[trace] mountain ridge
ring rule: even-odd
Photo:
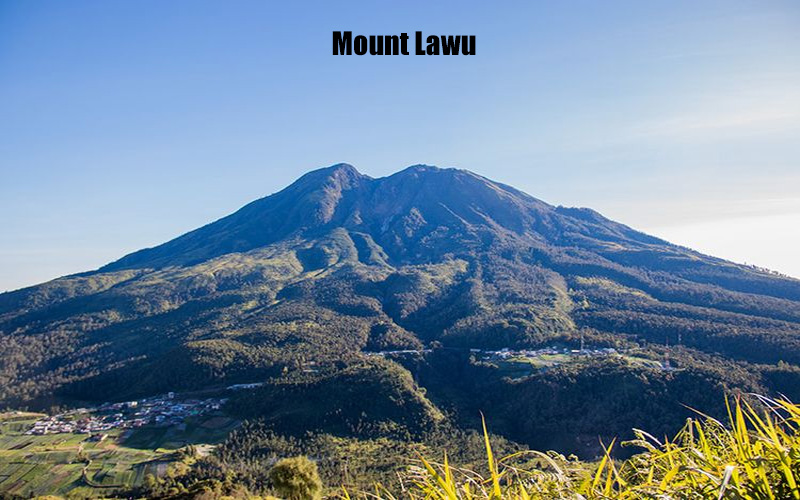
[[[514,398],[518,389],[539,402],[546,384],[593,384],[586,373],[530,371],[521,381],[504,379],[502,373],[451,353],[473,349],[532,348],[554,345],[577,347],[585,342],[660,359],[668,353],[676,372],[621,364],[585,366],[616,384],[655,380],[670,396],[657,403],[669,415],[679,415],[679,403],[702,406],[687,386],[695,375],[711,386],[800,394],[800,282],[715,258],[663,241],[606,218],[591,209],[553,206],[518,190],[464,170],[415,165],[387,177],[371,178],[344,163],[307,173],[285,189],[252,202],[229,215],[157,246],[132,253],[96,270],[0,295],[0,405],[43,405],[53,401],[120,399],[179,390],[194,390],[240,382],[271,381],[270,398],[276,398],[292,380],[310,394],[351,389],[336,386],[338,380],[362,380],[366,387],[383,387],[387,413],[399,399],[432,415],[445,408],[463,414],[488,391]],[[445,351],[419,363],[375,362],[368,353],[387,350],[437,351],[440,345]],[[451,391],[445,382],[450,372],[466,374]],[[359,421],[360,403],[353,402],[348,422]],[[532,442],[537,432],[516,436],[510,423],[509,436]],[[411,422],[414,415],[404,414],[384,421]],[[493,381],[484,389],[469,373]],[[342,421],[330,421],[331,428],[349,428]],[[431,396],[426,395],[409,380],[418,380]],[[564,387],[573,395],[585,389]],[[429,415],[419,421],[439,422]]]
[[[311,171],[283,190],[250,203],[230,215],[157,246],[136,251],[97,269],[101,272],[144,266],[147,262],[147,255],[156,255],[154,268],[165,265],[157,256],[161,253],[190,253],[195,248],[173,248],[180,242],[188,242],[209,232],[230,231],[230,223],[237,223],[252,232],[252,223],[241,219],[252,218],[266,233],[261,235],[251,235],[238,242],[230,243],[202,257],[206,258],[227,252],[244,251],[272,243],[288,235],[293,230],[321,229],[326,225],[338,225],[358,229],[363,206],[348,206],[348,198],[354,190],[358,195],[371,197],[369,209],[382,211],[387,217],[385,209],[378,199],[407,190],[414,196],[431,187],[448,189],[447,184],[460,183],[464,197],[496,194],[504,202],[516,205],[521,211],[533,209],[541,214],[551,213],[575,218],[590,223],[614,225],[617,230],[626,235],[634,235],[646,242],[661,244],[668,243],[609,220],[591,209],[553,206],[514,188],[488,179],[467,170],[451,168],[444,169],[427,165],[414,165],[388,176],[375,179],[360,173],[350,164],[341,163],[332,166]],[[264,220],[264,210],[269,215],[277,211],[268,204],[283,208],[285,197],[300,208],[283,215],[290,230],[273,220]],[[525,230],[522,221],[507,218],[499,221],[501,227],[521,232]],[[395,212],[400,213],[415,209],[413,199],[396,204]],[[451,213],[461,224],[470,224],[461,214]],[[486,214],[474,213],[479,217],[485,217],[488,222],[498,222]]]

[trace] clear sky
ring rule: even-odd
[[[32,1],[0,1],[0,290],[8,290],[96,267],[142,247],[155,245],[227,214],[250,201],[276,191],[310,169],[346,161],[371,176],[383,176],[415,163],[462,167],[512,185],[553,204],[588,206],[631,226],[715,255],[800,275],[800,1],[536,1],[368,2]],[[362,34],[476,34],[477,56],[331,56],[332,30],[350,30]]]

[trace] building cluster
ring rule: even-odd
[[[619,353],[615,348],[596,348],[574,349],[554,347],[539,348],[541,349],[515,350],[507,348],[495,351],[483,351],[479,349],[470,349],[472,353],[480,354],[483,361],[488,361],[503,360],[522,357],[527,358],[534,358],[547,355],[562,355],[573,356],[577,355],[586,356],[605,356]]]
[[[246,390],[255,388],[263,386],[265,384],[262,382],[255,383],[244,383],[231,385],[226,387],[227,390],[235,391],[242,390]]]
[[[105,403],[95,408],[82,408],[43,418],[35,422],[27,434],[36,435],[66,433],[80,433],[100,435],[114,429],[138,428],[145,425],[168,426],[182,424],[185,418],[199,415],[220,409],[226,399],[176,399],[173,392],[164,395],[138,400],[116,403]]]
[[[533,358],[545,355],[563,355],[604,356],[619,353],[615,348],[592,348],[574,349],[553,346],[544,348],[516,350],[505,348],[498,350],[486,350],[474,348],[469,349],[470,352],[479,356],[483,361],[493,361],[521,357]],[[372,352],[366,352],[364,353],[371,356],[386,357],[409,354],[426,354],[431,352],[431,349],[422,349],[420,350],[396,350]]]
[[[374,352],[364,351],[364,354],[368,356],[384,357],[388,357],[400,355],[426,354],[432,352],[432,349],[407,349],[405,350],[397,350],[375,351]]]

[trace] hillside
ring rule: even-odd
[[[517,190],[464,170],[415,166],[376,180],[342,164],[308,173],[282,191],[250,203],[233,214],[156,247],[135,252],[96,270],[0,295],[0,401],[8,406],[43,406],[57,401],[107,400],[241,382],[270,381],[241,413],[265,416],[276,422],[302,422],[341,434],[416,435],[441,425],[444,409],[453,423],[474,428],[477,411],[490,404],[500,412],[494,421],[499,432],[530,444],[580,450],[590,444],[559,441],[565,406],[582,415],[586,442],[599,433],[638,426],[643,417],[658,415],[655,431],[681,420],[682,403],[718,405],[724,388],[800,394],[800,281],[700,254],[639,232],[588,209],[552,206]],[[636,365],[629,355],[592,359],[508,378],[499,364],[477,360],[467,349],[497,350],[560,346],[577,349],[581,341],[594,348],[608,347],[656,362]],[[603,416],[586,417],[598,383],[609,390],[613,410],[628,414],[611,428]],[[324,403],[327,421],[316,421],[317,407],[290,403],[320,395],[337,395]],[[420,353],[378,361],[364,352],[406,350]],[[257,400],[274,401],[285,393],[290,402],[258,406]],[[375,414],[369,413],[362,392],[372,394]],[[357,400],[335,412],[336,402]],[[669,358],[669,369],[657,368]]]

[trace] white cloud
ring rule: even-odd
[[[790,213],[735,217],[727,219],[668,226],[645,228],[647,232],[677,244],[689,247],[704,253],[736,262],[751,264],[771,269],[800,279],[800,219],[800,211]]]
[[[701,139],[719,134],[727,135],[740,133],[749,136],[766,133],[794,130],[800,128],[800,92],[794,83],[798,78],[794,76],[782,82],[769,78],[752,78],[739,84],[724,88],[705,88],[703,92],[681,102],[680,109],[674,111],[664,110],[659,115],[645,120],[634,126],[632,136],[636,138],[646,137],[684,139]]]

